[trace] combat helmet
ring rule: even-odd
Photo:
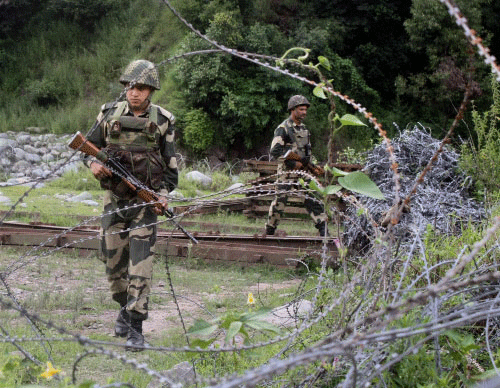
[[[135,60],[128,65],[119,80],[122,84],[126,85],[130,82],[133,82],[149,86],[156,90],[160,89],[159,73],[156,67],[152,62],[145,60]]]
[[[290,98],[288,102],[288,110],[289,112],[298,106],[303,105],[310,106],[310,102],[307,99],[307,98],[301,95],[295,95],[291,97]]]

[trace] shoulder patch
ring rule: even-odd
[[[119,104],[115,101],[116,102],[110,102],[102,105],[101,107],[101,111],[105,111],[115,107]]]
[[[175,124],[175,118],[173,114],[165,109],[159,106],[157,106],[159,114],[167,118],[171,125]]]

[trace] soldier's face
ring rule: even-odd
[[[292,118],[295,122],[300,123],[306,118],[307,114],[308,106],[306,105],[299,105],[301,106],[297,106],[294,110],[293,108],[292,113],[291,111]]]
[[[126,96],[130,106],[133,111],[139,111],[144,110],[148,106],[150,94],[151,94],[152,90],[149,86],[144,85],[140,84],[136,84],[126,92]]]

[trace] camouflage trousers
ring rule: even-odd
[[[266,226],[273,228],[277,227],[284,212],[288,199],[289,194],[285,193],[281,193],[276,195],[271,204],[269,209],[268,218]],[[314,223],[315,227],[319,229],[321,224],[327,221],[327,216],[324,210],[323,204],[317,199],[305,193],[304,205]],[[296,190],[296,186],[294,185],[283,183],[277,183],[276,187],[278,191],[285,192],[285,191]]]
[[[117,200],[108,189],[104,199],[104,210],[101,228],[101,254],[106,266],[106,273],[113,299],[124,308],[125,304],[130,316],[135,319],[146,319],[148,314],[148,298],[151,288],[153,265],[153,255],[152,250],[156,241],[156,226],[157,216],[149,206],[127,207],[144,203],[141,199],[123,200]]]

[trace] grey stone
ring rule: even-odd
[[[234,183],[234,184],[227,188],[226,190],[230,191],[233,190],[237,189],[244,186],[242,183]]]
[[[7,197],[0,195],[0,205],[2,205],[11,206],[12,204],[11,200]]]
[[[33,170],[32,169],[31,176],[35,178],[46,178],[50,175],[50,171],[42,169],[43,168],[37,168]]]
[[[44,154],[41,159],[45,162],[55,161],[53,160],[55,160],[55,156],[51,154]]]
[[[28,144],[24,146],[24,151],[26,151],[28,153],[37,154],[41,154],[40,149],[39,147],[35,147]]]
[[[173,198],[179,199],[183,199],[184,197],[181,193],[175,190],[173,190],[173,191],[169,193],[169,196]]]
[[[20,172],[24,175],[30,171],[31,169],[31,164],[25,160],[20,160],[16,162],[15,162],[13,166],[12,165],[12,170],[14,173],[18,173]]]
[[[305,299],[303,299],[295,302],[296,303],[289,304],[273,309],[264,319],[269,322],[279,327],[282,326],[290,326],[296,324],[297,320],[306,318],[309,313],[313,311],[313,306],[311,302]]]
[[[32,139],[31,135],[27,134],[21,134],[16,137],[17,142],[21,145],[23,145],[31,143]]]
[[[92,200],[92,196],[89,192],[85,191],[77,195],[67,199],[68,202],[82,202],[86,200]]]
[[[25,159],[29,162],[34,163],[38,163],[42,160],[40,156],[37,154],[26,152],[25,155]]]
[[[207,188],[212,184],[212,178],[198,171],[192,171],[186,174],[186,179],[191,180],[200,184],[202,187]]]
[[[41,127],[27,127],[26,126],[25,131],[34,134],[39,134],[44,132],[48,129]]]
[[[0,147],[16,147],[18,144],[16,140],[11,139],[3,137],[1,137],[0,140]]]
[[[26,160],[26,152],[21,148],[18,147],[14,148],[14,151],[16,159],[21,160]]]
[[[93,200],[81,200],[83,201],[79,201],[82,203],[89,206],[93,206],[94,207],[99,206],[99,203]]]

